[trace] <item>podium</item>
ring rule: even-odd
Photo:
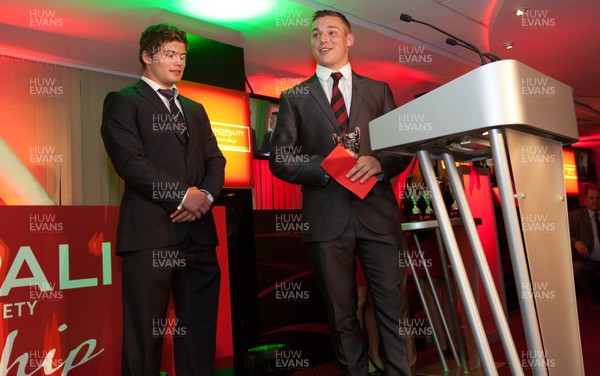
[[[584,374],[570,247],[562,153],[562,146],[579,140],[571,88],[517,61],[503,60],[482,66],[370,122],[370,137],[372,150],[418,156],[424,179],[431,193],[435,213],[470,329],[474,337],[483,372],[487,375],[498,375],[444,202],[430,162],[432,158],[444,161],[473,254],[512,375],[524,375],[523,368],[530,368],[534,375]],[[485,258],[485,254],[455,165],[455,161],[472,161],[493,157],[506,230],[528,350],[518,355]]]

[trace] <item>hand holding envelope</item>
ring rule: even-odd
[[[337,182],[355,194],[362,199],[364,199],[368,193],[378,181],[374,176],[369,177],[366,182],[362,183],[359,180],[353,181],[345,176],[357,163],[356,159],[342,146],[339,143],[336,147],[321,164],[324,170]]]

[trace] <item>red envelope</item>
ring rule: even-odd
[[[354,182],[347,178],[346,175],[357,163],[355,159],[340,145],[337,145],[335,149],[331,152],[321,164],[321,167],[336,181],[362,199],[364,199],[368,193],[378,181],[373,175],[364,183],[360,183],[360,179]]]

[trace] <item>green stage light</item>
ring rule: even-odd
[[[197,18],[218,23],[225,23],[235,21],[249,20],[265,16],[270,12],[274,11],[276,0],[180,0],[176,0],[174,5],[180,12]]]

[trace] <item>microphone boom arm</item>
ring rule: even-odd
[[[478,52],[468,46],[462,43],[461,43],[454,39],[450,37],[446,39],[446,43],[449,45],[453,46],[457,46],[457,45],[466,49],[476,52]],[[503,60],[499,57],[489,52],[482,52],[482,55],[488,59],[492,62]]]
[[[422,24],[430,27],[445,35],[454,39],[454,40],[462,43],[470,49],[478,54],[480,58],[482,66],[486,64],[483,52],[476,47],[470,43],[463,40],[435,26],[425,22],[413,19],[411,16],[403,13],[400,17],[401,20],[405,22],[414,22]]]

